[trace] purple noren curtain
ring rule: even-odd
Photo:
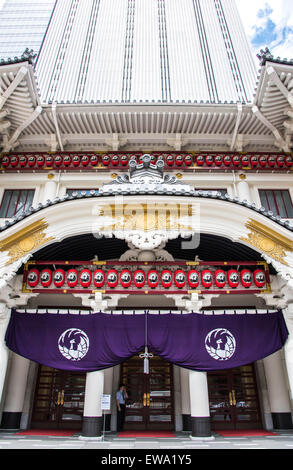
[[[81,371],[92,371],[105,369],[121,363],[144,349],[146,340],[150,351],[170,362],[192,370],[205,371],[229,369],[251,363],[267,356],[282,348],[288,338],[288,332],[282,312],[262,314],[219,315],[181,314],[136,314],[132,315],[99,313],[91,314],[31,314],[13,310],[5,338],[7,347],[18,354],[41,364],[58,369]]]

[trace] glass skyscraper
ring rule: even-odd
[[[35,53],[38,53],[41,45],[55,4],[55,0],[5,0],[4,4],[0,12],[0,59],[5,59],[9,58],[20,57],[26,48],[33,49]]]

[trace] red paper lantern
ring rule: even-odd
[[[193,289],[194,288],[198,287],[200,279],[200,276],[198,271],[196,270],[190,270],[188,273],[188,283],[189,287]]]
[[[182,155],[177,155],[175,158],[176,165],[178,166],[182,166],[182,165],[184,161],[184,159]]]
[[[156,163],[156,155],[151,155],[151,163],[154,164]]]
[[[221,155],[216,155],[214,161],[215,161],[215,165],[219,167],[220,166],[223,164],[223,156]]]
[[[177,288],[181,288],[180,289],[184,287],[186,282],[186,275],[184,271],[180,269],[179,269],[175,271],[174,276],[174,282]]]
[[[75,269],[69,269],[66,276],[67,285],[71,288],[75,287],[77,285],[78,281],[78,271]]]
[[[226,272],[220,269],[218,270],[216,270],[214,274],[215,283],[217,287],[221,288],[225,287],[226,281]]]
[[[168,270],[163,270],[161,274],[161,283],[164,288],[169,288],[172,284],[172,272]]]
[[[64,166],[68,167],[69,166],[71,165],[71,156],[69,155],[65,155],[63,158],[63,162]]]
[[[232,163],[232,159],[230,155],[225,155],[223,159],[224,165],[226,166],[230,166]]]
[[[241,284],[244,286],[242,287],[249,288],[252,284],[252,280],[253,280],[251,271],[247,269],[243,269],[241,272],[240,276],[241,278]]]
[[[80,156],[78,155],[74,155],[72,158],[72,163],[74,167],[78,167],[80,164]]]
[[[61,155],[55,155],[54,158],[54,164],[56,167],[60,167],[62,165],[63,161],[63,159]]]
[[[119,164],[119,159],[118,155],[113,155],[111,159],[111,162],[113,166],[118,166]]]
[[[187,166],[191,166],[193,162],[193,160],[192,155],[186,155],[184,158],[185,165]]]
[[[205,163],[205,159],[203,155],[197,155],[196,158],[196,164],[199,166],[203,166]]]
[[[90,270],[86,268],[84,269],[82,269],[80,273],[80,282],[81,286],[85,288],[90,286],[89,285],[91,284],[92,274]]]
[[[108,166],[110,163],[110,159],[109,155],[105,154],[102,157],[102,162],[104,166]]]
[[[22,154],[19,158],[19,166],[21,167],[25,167],[27,164],[27,157],[23,155]]]
[[[214,159],[212,155],[207,155],[205,159],[206,165],[208,166],[212,166],[214,162]]]
[[[172,155],[168,155],[166,158],[166,164],[169,166],[173,166],[174,164],[174,156]]]
[[[37,167],[41,168],[41,167],[45,165],[45,157],[42,155],[38,155],[37,158]]]
[[[47,168],[48,167],[52,167],[53,163],[54,160],[52,155],[46,155],[45,160]]]
[[[241,163],[241,159],[239,155],[233,155],[232,159],[233,165],[238,167],[238,165],[239,167]]]
[[[126,155],[122,155],[120,159],[121,165],[123,166],[127,166],[128,162],[128,156]]]
[[[116,287],[118,283],[118,279],[119,279],[117,270],[113,269],[109,270],[106,277],[108,286],[111,288],[115,288]]]
[[[39,280],[39,271],[36,269],[31,269],[28,273],[27,279],[27,283],[30,287],[34,287],[38,284]]]
[[[83,155],[81,158],[81,165],[84,167],[88,166],[90,159],[91,158],[87,155]]]
[[[41,155],[38,155],[36,159],[36,163],[39,168],[44,166],[45,162],[45,157]]]
[[[236,270],[232,269],[228,271],[228,282],[230,287],[235,288],[239,285],[240,280],[239,276],[239,272]]]
[[[211,271],[206,269],[201,272],[201,281],[202,285],[206,288],[210,288],[212,286],[213,280],[213,275]]]
[[[243,167],[248,167],[250,162],[249,156],[245,155],[244,154],[241,158],[241,163]]]
[[[293,163],[293,158],[290,156],[286,156],[285,159],[285,165],[288,167],[292,167]]]
[[[258,166],[259,161],[259,157],[255,155],[252,155],[250,158],[250,163],[252,167],[254,167]]]
[[[142,288],[145,284],[146,278],[145,274],[143,270],[136,270],[134,273],[134,283],[137,288]]]
[[[261,167],[265,167],[267,164],[267,157],[265,155],[261,155],[259,158],[259,163]]]
[[[268,165],[271,167],[274,167],[276,164],[276,160],[274,156],[269,156],[267,160],[268,161]]]
[[[18,156],[13,155],[12,157],[11,155],[10,162],[11,167],[15,167],[17,166],[19,161]]]
[[[10,158],[8,156],[4,156],[2,159],[2,162],[1,163],[3,167],[7,168],[9,166],[10,162]]]
[[[283,156],[277,156],[276,161],[278,167],[284,167],[285,163],[285,157]]]
[[[50,269],[46,268],[41,271],[40,280],[42,286],[45,287],[49,287],[52,281],[52,272]]]
[[[150,270],[147,275],[147,280],[148,284],[152,289],[158,286],[159,280],[159,275],[157,271],[155,270]]]
[[[127,288],[131,285],[132,279],[132,272],[127,269],[123,269],[120,275],[120,282],[122,287]]]
[[[91,166],[97,166],[98,164],[98,156],[96,155],[92,155],[90,158],[90,162]]]
[[[28,158],[28,166],[30,167],[34,167],[36,162],[36,157],[32,155],[31,154]]]
[[[98,269],[94,272],[93,277],[93,282],[95,286],[99,288],[104,286],[105,280],[105,273],[102,269]]]
[[[65,281],[65,271],[62,269],[58,269],[54,272],[53,281],[55,286],[58,287],[58,288],[63,286]]]
[[[260,287],[264,287],[266,284],[266,279],[265,272],[263,270],[259,270],[259,269],[254,272],[254,281],[256,286],[262,288]]]

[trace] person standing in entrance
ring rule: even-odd
[[[121,383],[119,389],[116,394],[117,414],[117,432],[119,432],[123,431],[124,422],[125,418],[126,404],[126,400],[128,397],[126,390],[125,384]]]

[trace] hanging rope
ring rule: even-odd
[[[138,356],[144,359],[144,374],[149,374],[149,358],[153,357],[153,354],[148,352],[148,311],[145,311],[145,348],[144,353],[143,353]]]

